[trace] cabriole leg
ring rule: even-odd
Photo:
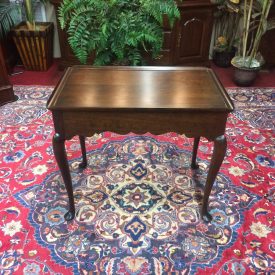
[[[83,169],[87,167],[87,158],[86,153],[85,138],[84,136],[79,136],[80,143],[81,147],[82,157],[82,161],[79,165],[79,168]]]
[[[226,151],[227,144],[226,137],[224,135],[217,137],[214,141],[214,149],[207,177],[204,193],[202,207],[202,218],[207,221],[211,221],[212,217],[208,211],[208,200],[215,180],[218,172],[223,161]]]
[[[65,221],[69,221],[73,219],[75,215],[75,207],[74,203],[73,190],[71,177],[68,163],[67,159],[67,155],[65,149],[65,139],[60,137],[61,136],[57,133],[56,133],[53,138],[53,149],[56,160],[62,176],[68,196],[69,200],[69,211],[64,215]]]
[[[193,148],[192,157],[191,168],[194,169],[198,169],[199,167],[197,163],[196,162],[197,152],[199,144],[200,138],[201,137],[196,137],[195,139],[194,137],[194,141]]]

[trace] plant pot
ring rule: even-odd
[[[234,57],[236,52],[236,48],[232,48],[231,51],[225,51],[213,50],[213,61],[216,66],[220,67],[224,67],[224,68],[232,66],[231,65],[231,61],[233,57]]]
[[[12,35],[21,59],[24,66],[26,70],[42,71],[46,71],[51,65],[53,61],[53,32],[54,26],[52,22],[36,22],[36,30],[29,30],[27,27],[25,22],[22,22],[11,30]]]
[[[233,81],[239,86],[245,87],[250,86],[253,84],[260,70],[260,67],[254,68],[242,68],[234,67]]]

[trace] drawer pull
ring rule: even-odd
[[[185,27],[190,23],[195,21],[199,21],[200,23],[201,20],[195,17],[191,19],[186,21],[184,24],[184,28]]]

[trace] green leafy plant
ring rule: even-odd
[[[262,37],[265,33],[267,31],[275,27],[275,22],[268,20],[269,11],[271,6],[273,2],[272,0],[245,0],[240,7],[240,11],[242,14],[241,35],[239,42],[238,49],[238,55],[233,58],[231,63],[236,67],[241,68],[257,68],[261,66],[264,62],[263,58],[259,52],[259,48]]]
[[[21,19],[20,12],[21,11],[20,8],[17,3],[10,3],[9,1],[5,0],[0,0],[0,38],[3,39],[14,25],[18,23]]]
[[[158,56],[162,46],[163,40],[163,35],[162,26],[164,13],[168,17],[171,26],[180,15],[178,8],[174,0],[107,0],[64,0],[59,9],[59,20],[62,28],[67,30],[68,36],[68,41],[74,53],[81,63],[86,63],[89,55],[94,51],[95,55],[94,65],[116,64],[139,65],[144,63],[143,52],[151,52],[153,59]]]
[[[14,2],[10,2],[7,0],[0,0],[0,26],[1,30],[0,34],[0,38],[3,38],[15,24],[19,23],[22,19],[22,13],[24,13],[26,18],[26,22],[29,29],[35,29],[35,24],[34,9],[38,3],[42,2],[44,4],[48,1],[46,0],[26,0],[20,1],[18,0]]]

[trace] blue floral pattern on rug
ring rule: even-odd
[[[232,88],[228,90],[230,96],[233,100],[236,109],[234,113],[238,118],[251,124],[254,128],[269,129],[275,129],[275,94],[274,88],[261,89],[261,88],[243,88],[238,89]]]
[[[80,159],[74,159],[70,163],[77,212],[75,220],[69,223],[65,222],[63,216],[67,208],[68,197],[59,171],[50,174],[41,185],[35,185],[16,194],[16,198],[30,210],[29,221],[35,228],[35,238],[42,245],[50,248],[53,259],[62,264],[73,267],[76,275],[78,270],[96,272],[103,274],[169,274],[166,272],[195,272],[199,267],[211,266],[217,262],[223,251],[233,245],[237,237],[237,230],[243,223],[243,212],[254,204],[260,197],[239,186],[232,184],[228,177],[221,172],[219,173],[211,194],[209,208],[213,218],[212,223],[205,223],[200,217],[199,213],[209,162],[199,159],[200,169],[195,171],[190,169],[191,155],[189,151],[179,149],[176,145],[145,136],[129,136],[123,140],[106,143],[102,148],[88,153],[89,164],[87,170],[82,171],[77,169]]]

